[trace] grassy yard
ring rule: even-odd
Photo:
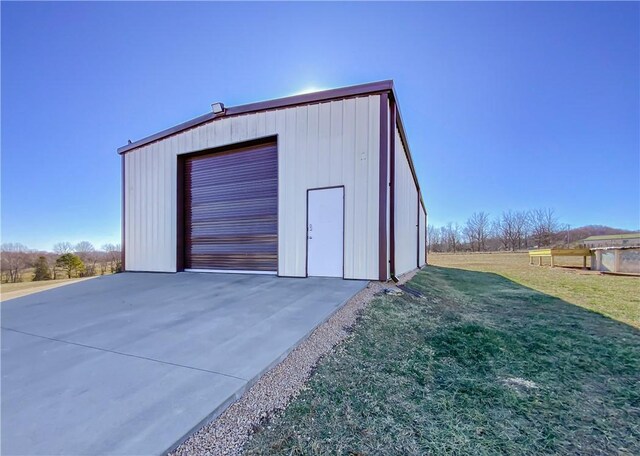
[[[540,267],[529,265],[528,253],[520,253],[470,254],[430,254],[429,261],[433,265],[499,274],[517,283],[550,295],[558,297],[570,303],[589,309],[634,326],[640,329],[640,278],[636,277],[605,275],[590,271],[584,271],[580,269],[552,268],[548,265],[549,260],[545,259],[547,266]],[[557,260],[561,265],[582,266],[582,258],[561,257]]]
[[[349,340],[320,362],[306,389],[285,410],[266,421],[248,443],[247,454],[341,454],[346,455],[413,454],[526,455],[549,454],[640,454],[640,330],[492,273],[431,266],[416,275],[408,285],[423,295],[380,296],[367,308]],[[550,286],[541,277],[529,280],[539,288]],[[603,277],[614,290],[619,282],[617,277]],[[555,294],[578,293],[560,286]]]

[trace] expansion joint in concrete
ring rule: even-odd
[[[185,365],[181,364],[164,361],[153,358],[146,357],[103,348],[55,338],[40,335],[2,326],[1,329],[14,332],[29,336],[81,347],[110,353],[125,356],[131,357],[173,366],[200,371],[232,378],[246,382],[250,381],[244,378],[220,372]]]

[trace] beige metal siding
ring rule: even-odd
[[[306,189],[339,185],[345,185],[345,278],[374,279],[378,276],[379,109],[379,95],[363,97],[256,113],[217,120],[131,151],[125,155],[125,238],[127,271],[176,271],[176,181],[177,155],[274,135],[278,136],[278,175],[279,179],[278,220],[278,273],[285,276],[306,276]]]
[[[418,244],[418,193],[399,132],[395,131],[395,204],[394,208],[395,228],[395,274],[399,275],[417,268]]]

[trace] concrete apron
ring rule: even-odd
[[[161,454],[173,449],[203,424],[218,416],[265,372],[279,362],[320,324],[325,321],[352,296],[366,286],[367,282],[325,278],[291,279],[268,276],[184,273],[176,274],[125,273],[70,285],[2,303],[2,454]]]

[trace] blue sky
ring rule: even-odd
[[[563,223],[574,225],[601,224],[637,230],[640,223],[640,3],[331,3],[327,4],[291,3],[2,3],[2,242],[22,242],[30,247],[48,249],[57,241],[120,242],[120,161],[116,147],[207,112],[212,101],[220,100],[229,106],[289,95],[311,87],[330,88],[394,78],[414,159],[432,224],[463,222],[472,211],[484,210],[495,216],[506,209],[553,207]]]

